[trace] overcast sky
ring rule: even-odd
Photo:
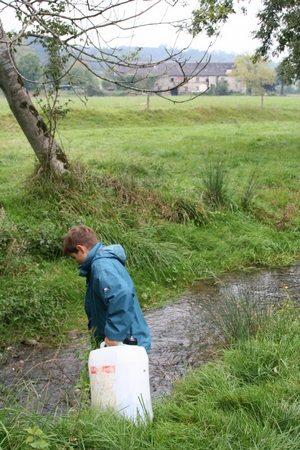
[[[212,50],[222,50],[228,53],[232,52],[237,53],[242,53],[247,51],[252,52],[258,47],[258,41],[253,39],[251,32],[255,30],[257,26],[257,20],[254,13],[257,11],[257,6],[254,5],[255,2],[248,6],[248,10],[247,17],[240,13],[229,18],[229,21],[222,27],[221,34],[213,45]],[[193,44],[197,44],[197,47],[201,45],[201,37],[197,37]]]
[[[242,2],[247,8],[248,11],[246,16],[240,13],[232,16],[222,28],[221,35],[213,43],[210,50],[222,50],[228,53],[242,53],[247,51],[252,52],[257,48],[259,42],[252,38],[251,34],[257,27],[257,20],[254,14],[258,11],[260,0],[251,0],[250,4],[246,1]],[[150,46],[155,47],[162,45],[172,46],[176,39],[176,34],[169,28],[165,28],[165,32],[157,27],[157,31],[154,29],[150,32],[146,30],[138,32],[132,41],[132,45]],[[182,8],[178,5],[174,8],[170,8],[169,14],[175,18],[191,16],[190,11],[193,7],[193,5],[197,5],[197,0],[189,0],[190,8]],[[193,41],[191,47],[200,50],[205,50],[212,40],[202,35],[196,37]],[[191,39],[190,36],[182,34],[175,45],[179,48],[189,44]]]
[[[200,50],[206,50],[212,41],[205,36],[198,36],[191,42],[191,37],[185,33],[181,33],[179,39],[172,27],[168,26],[162,27],[157,25],[149,28],[141,28],[135,31],[135,37],[130,37],[132,32],[128,32],[127,35],[122,32],[122,40],[115,39],[120,30],[113,29],[111,26],[103,29],[110,37],[106,40],[112,45],[142,46],[156,47],[163,45],[169,47],[184,48],[190,45],[193,48]],[[242,0],[242,4],[246,6],[248,10],[247,17],[241,14],[237,14],[231,17],[223,27],[220,35],[210,48],[209,51],[220,50],[230,53],[234,53],[253,52],[259,43],[251,38],[251,32],[257,28],[257,21],[254,14],[258,11],[260,0],[252,0],[248,5],[248,0]],[[151,21],[151,13],[153,22],[158,22],[163,16],[165,20],[182,20],[180,19],[191,17],[191,12],[198,4],[198,0],[187,0],[188,7],[181,7],[178,2],[175,7],[169,7],[166,15],[166,5],[169,1],[146,0],[137,0],[126,4],[126,15],[131,8],[134,10],[141,7],[146,8],[155,4],[155,8],[149,10],[145,16],[145,21]],[[12,26],[14,21],[12,11],[8,8],[5,13],[1,13],[1,17],[3,21],[6,32],[8,23]],[[122,17],[122,12],[120,12],[118,17]]]

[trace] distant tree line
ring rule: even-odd
[[[31,91],[39,88],[39,82],[42,78],[43,72],[42,68],[47,62],[47,54],[44,48],[41,44],[24,40],[24,46],[18,48],[16,58],[18,69],[24,79],[24,83],[27,89]],[[86,95],[91,96],[103,95],[103,90],[112,91],[122,91],[126,90],[126,86],[118,86],[103,80],[100,87],[99,80],[86,68],[77,61],[66,76],[61,81],[62,90],[67,90],[66,86],[72,86],[80,87],[85,91]],[[165,55],[165,46],[157,47],[146,47],[141,50],[139,54],[139,62],[148,61],[150,54],[153,61],[162,59]],[[221,51],[211,51],[210,56],[211,62],[233,62],[236,56],[236,53],[228,53]],[[195,49],[189,49],[183,53],[185,58],[192,62],[201,60],[205,56],[206,52]],[[139,83],[145,89],[152,89],[154,81],[150,78]],[[107,70],[98,63],[91,62],[90,64],[95,72],[102,72]],[[118,50],[121,55],[129,51],[129,47],[123,47]],[[128,90],[133,83],[129,76],[125,84],[128,84]],[[221,90],[218,95],[222,95],[223,91]],[[93,53],[92,47],[89,52]],[[110,50],[106,49],[107,53]]]

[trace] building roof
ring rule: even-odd
[[[232,62],[224,62],[194,63],[187,62],[181,66],[177,63],[168,63],[164,63],[147,67],[147,65],[137,64],[136,66],[128,67],[118,67],[115,74],[124,75],[146,76],[148,73],[156,77],[165,75],[172,76],[189,76],[187,77],[195,76],[226,76],[228,70],[232,70],[234,63]]]

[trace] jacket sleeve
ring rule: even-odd
[[[111,264],[112,263],[105,264],[105,267],[99,270],[96,277],[94,279],[93,287],[94,293],[98,296],[99,301],[103,301],[106,313],[105,322],[105,336],[112,340],[123,341],[130,333],[130,329],[134,319],[134,301],[135,293],[132,286],[126,281],[126,277],[122,276],[122,272],[127,270],[118,262]]]

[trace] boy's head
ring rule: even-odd
[[[65,237],[63,244],[63,252],[68,256],[72,256],[81,252],[81,248],[84,247],[88,251],[92,249],[98,242],[97,234],[90,228],[86,226],[75,226],[70,229]]]

